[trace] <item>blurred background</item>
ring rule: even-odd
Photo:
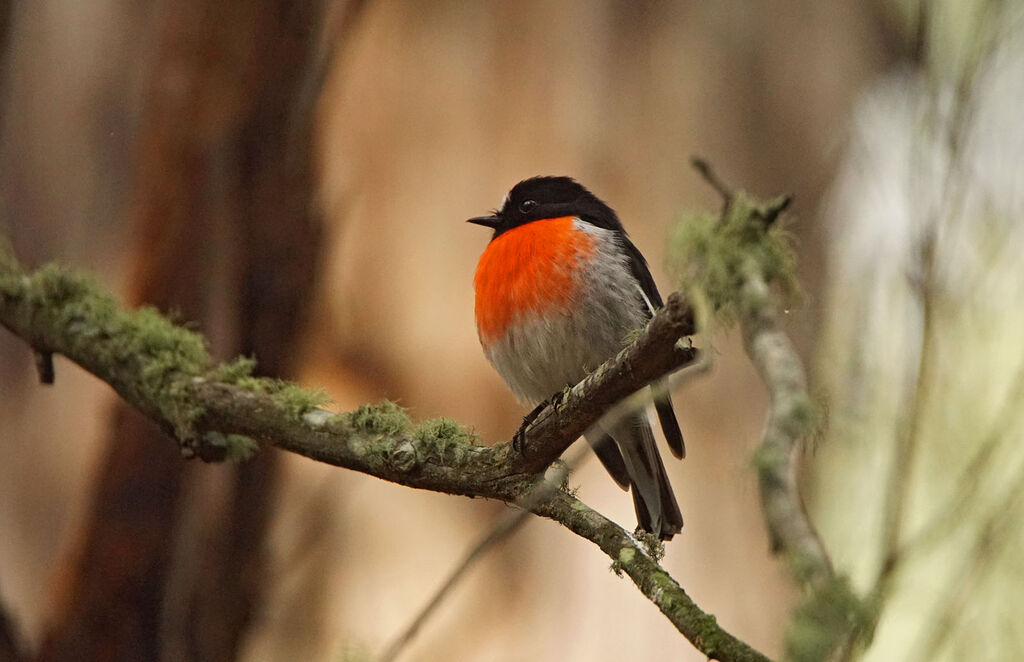
[[[1022,429],[1022,194],[1024,69],[1019,2],[826,2],[575,1],[199,0],[147,3],[129,0],[0,1],[3,56],[0,116],[0,225],[28,266],[55,261],[89,270],[130,304],[153,303],[206,333],[216,357],[255,354],[262,372],[326,388],[339,411],[384,398],[396,400],[415,417],[452,416],[490,443],[509,439],[524,413],[482,356],[473,324],[472,273],[489,234],[462,221],[495,207],[513,183],[536,174],[571,174],[616,208],[666,294],[665,238],[684,211],[720,203],[689,166],[691,154],[706,156],[727,182],[763,195],[796,194],[792,221],[806,296],[787,316],[830,425],[806,463],[809,503],[839,567],[865,595],[882,587],[884,608],[870,655],[877,659],[953,659],[982,637],[992,660],[1024,649],[1007,595],[1024,577],[1018,471]],[[411,618],[471,544],[509,509],[501,504],[417,491],[269,450],[241,466],[215,466],[181,460],[172,441],[118,402],[106,386],[58,357],[56,386],[39,386],[29,350],[0,333],[0,602],[25,660],[337,660],[378,653]],[[405,651],[407,660],[532,660],[703,659],[628,580],[615,578],[601,552],[548,521],[535,520],[484,559]],[[714,336],[714,370],[674,393],[689,453],[668,468],[687,521],[663,562],[691,596],[727,629],[769,655],[781,655],[788,613],[799,597],[784,566],[770,556],[750,458],[764,421],[766,396],[734,332]],[[572,479],[586,503],[632,528],[631,501],[590,461]],[[922,553],[902,554],[920,528],[931,541]],[[975,620],[956,627],[965,600]],[[945,526],[941,513],[977,526]],[[895,555],[901,572],[878,570]]]

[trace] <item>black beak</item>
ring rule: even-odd
[[[485,216],[470,218],[466,222],[491,228],[495,230],[501,222],[501,218],[497,215],[488,215],[490,216]]]

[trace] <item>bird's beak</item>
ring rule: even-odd
[[[490,215],[488,216],[481,216],[468,219],[466,222],[487,227],[494,229],[501,223],[501,218],[497,215]]]

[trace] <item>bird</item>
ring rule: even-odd
[[[577,383],[625,346],[631,333],[643,326],[663,303],[645,259],[630,239],[613,209],[570,176],[536,176],[515,184],[492,214],[471,218],[466,222],[492,229],[494,234],[481,255],[474,275],[475,319],[480,342],[486,357],[521,403],[539,410],[548,399]],[[645,411],[640,410],[612,423],[597,422],[584,436],[616,484],[631,491],[639,528],[666,541],[682,530],[683,516],[670,484]],[[656,413],[670,449],[677,458],[685,457],[685,444],[664,379],[651,384]]]

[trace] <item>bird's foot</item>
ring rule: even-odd
[[[512,440],[512,446],[516,453],[522,454],[523,450],[523,445],[525,441],[525,434],[527,429],[536,419],[540,413],[551,401],[550,397],[549,399],[541,402],[530,412],[524,417],[521,425],[518,430],[514,433]]]

